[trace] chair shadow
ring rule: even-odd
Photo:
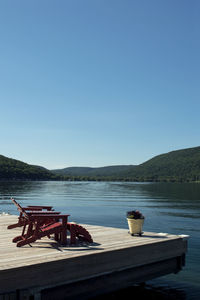
[[[98,246],[102,245],[94,242],[90,244],[86,243],[79,243],[71,245],[70,244],[68,248],[65,247],[63,250],[64,251],[78,251],[82,252],[80,251],[96,250],[104,250],[104,248]]]
[[[62,245],[57,242],[49,241],[51,242],[45,241],[40,242],[40,244],[34,243],[26,246],[29,246],[33,248],[39,248],[54,249],[61,252],[70,251],[79,251],[98,250],[104,250],[104,248],[98,246],[102,245],[100,244],[95,242],[91,243],[83,242],[78,242],[75,244],[70,245],[69,240],[67,245]]]

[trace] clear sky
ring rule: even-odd
[[[32,164],[40,165],[51,169],[72,166],[89,166],[94,167],[124,164],[139,164],[159,154],[200,145],[200,16],[200,0],[69,0],[0,0],[0,137],[1,143],[0,154]]]

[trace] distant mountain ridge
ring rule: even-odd
[[[57,174],[64,176],[74,177],[78,176],[80,180],[107,180],[142,181],[176,181],[180,182],[191,181],[200,181],[200,147],[194,147],[190,148],[172,151],[164,154],[159,155],[141,164],[136,166],[132,165],[112,166],[98,168],[78,167],[74,167],[66,168],[58,170],[51,170]]]
[[[200,147],[193,147],[174,151],[156,156],[149,160],[139,165],[122,165],[108,166],[96,168],[86,167],[72,167],[54,170],[49,170],[43,167],[32,165],[10,158],[0,155],[0,180],[95,180],[99,181],[103,180],[112,181],[163,181],[177,182],[196,181],[200,181]]]
[[[79,176],[112,176],[125,171],[128,171],[129,169],[132,165],[118,165],[114,166],[109,166],[93,168],[91,167],[70,167],[62,169],[52,170],[52,172],[53,172],[60,175]]]

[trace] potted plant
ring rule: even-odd
[[[127,218],[129,229],[129,233],[133,236],[135,234],[139,234],[141,236],[143,232],[142,233],[142,229],[144,221],[144,217],[141,212],[137,210],[132,210],[134,211],[128,211],[127,214]]]

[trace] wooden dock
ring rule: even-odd
[[[105,293],[122,288],[160,276],[180,271],[184,263],[184,259],[187,248],[187,239],[181,236],[148,232],[144,232],[142,236],[132,236],[128,234],[128,229],[123,229],[89,225],[83,225],[92,235],[94,242],[93,244],[80,244],[73,246],[67,246],[63,247],[59,245],[53,240],[46,238],[40,240],[33,243],[31,248],[29,245],[19,248],[12,242],[12,238],[16,236],[21,232],[22,228],[8,230],[7,226],[16,222],[17,216],[7,215],[0,215],[0,300],[29,299],[41,300],[60,299],[90,299],[100,293]]]

